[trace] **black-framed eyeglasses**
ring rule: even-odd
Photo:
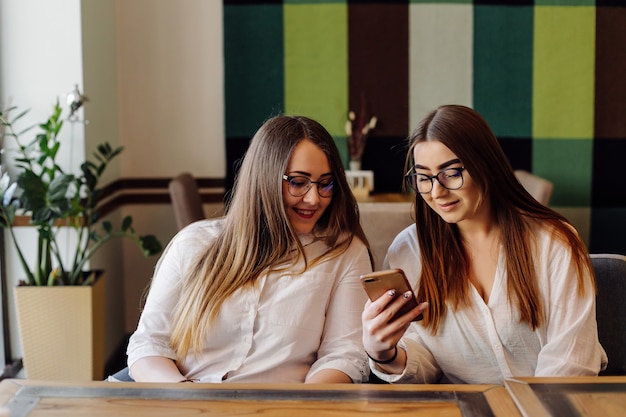
[[[451,168],[445,169],[432,176],[430,176],[423,174],[409,172],[404,176],[408,184],[412,189],[421,194],[426,194],[431,192],[433,188],[433,180],[437,180],[441,186],[449,190],[459,190],[464,184],[463,172],[466,167],[461,167],[459,168]]]
[[[309,178],[305,176],[290,176],[285,174],[282,179],[288,183],[288,192],[295,197],[300,197],[305,195],[309,191],[313,184],[317,184],[317,191],[320,197],[331,197],[333,193],[334,183],[334,179],[331,177],[325,178],[318,181],[313,181]]]

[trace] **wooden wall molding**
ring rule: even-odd
[[[97,208],[101,216],[104,216],[127,205],[148,204],[171,204],[168,188],[169,182],[172,178],[121,178],[103,187],[101,201]],[[203,203],[223,203],[225,198],[225,178],[214,178],[202,177],[196,179]],[[30,226],[30,216],[16,216],[13,226]]]

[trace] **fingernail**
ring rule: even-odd
[[[393,289],[388,291],[388,295],[391,297],[395,297],[396,293],[396,291],[397,290]]]
[[[412,292],[410,291],[408,291],[404,293],[403,296],[404,299],[408,299],[412,296]]]

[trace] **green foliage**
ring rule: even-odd
[[[86,285],[91,283],[91,275],[83,272],[87,262],[101,246],[113,238],[128,238],[135,242],[145,256],[154,256],[162,250],[162,245],[154,235],[138,236],[132,225],[132,217],[128,216],[124,218],[120,227],[117,231],[109,221],[102,221],[99,225],[99,214],[96,209],[101,193],[99,181],[110,161],[122,152],[122,146],[114,149],[107,143],[99,145],[93,155],[95,162],[88,160],[82,163],[80,175],[67,174],[57,163],[56,159],[60,146],[58,135],[63,125],[62,110],[57,101],[47,122],[38,125],[40,131],[30,143],[21,144],[20,136],[32,127],[16,134],[13,129],[15,122],[23,117],[27,112],[22,112],[10,121],[0,111],[0,126],[3,139],[13,138],[18,146],[18,155],[15,159],[16,166],[20,171],[15,182],[11,183],[8,173],[3,172],[0,178],[0,227],[8,228],[27,278],[23,281],[27,285]],[[13,223],[18,209],[31,216],[30,222],[37,228],[38,236],[37,255],[35,265],[28,265],[13,230]],[[71,264],[65,265],[57,239],[59,224],[67,225],[75,231],[78,242],[73,250]]]

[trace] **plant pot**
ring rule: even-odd
[[[104,274],[100,276],[92,286],[19,286],[14,288],[19,330],[23,353],[24,367],[27,379],[80,381],[89,380],[102,380],[104,376],[105,286]]]

